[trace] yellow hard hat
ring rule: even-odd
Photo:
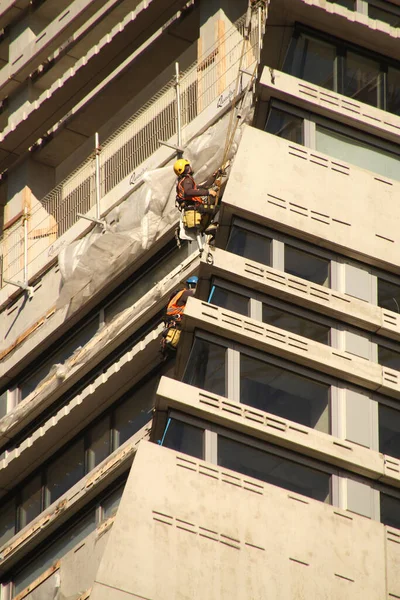
[[[188,160],[182,159],[178,159],[174,164],[173,168],[176,175],[179,176],[183,174],[186,166],[189,165],[190,167],[190,163]]]

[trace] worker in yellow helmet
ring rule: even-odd
[[[207,233],[213,233],[217,226],[209,225],[211,215],[215,214],[215,208],[212,202],[207,201],[207,198],[211,198],[216,196],[216,192],[212,189],[202,188],[197,186],[193,177],[193,170],[189,161],[185,159],[181,158],[174,163],[174,171],[178,178],[176,189],[177,194],[176,199],[178,208],[184,212],[183,220],[185,228],[192,229],[198,229],[202,230],[206,229]]]

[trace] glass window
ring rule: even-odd
[[[1,394],[0,395],[0,418],[1,418],[7,414],[7,406],[8,390],[6,390]]]
[[[400,499],[380,492],[380,514],[381,522],[386,525],[400,529]]]
[[[343,7],[353,11],[355,10],[355,0],[327,0],[327,2],[333,4],[337,4]]]
[[[219,395],[225,396],[225,358],[226,348],[199,338],[196,338],[193,345],[183,379],[184,382],[197,387]]]
[[[324,153],[357,166],[396,180],[400,180],[400,155],[382,149],[357,139],[334,131],[316,124],[316,150]]]
[[[114,427],[117,438],[115,444],[116,448],[121,445],[144,426],[151,421],[153,408],[155,400],[155,395],[159,380],[158,378],[153,378],[138,389],[131,397],[126,400],[115,410]]]
[[[379,451],[396,458],[400,458],[400,411],[391,408],[381,404],[378,404],[379,418]]]
[[[380,105],[379,99],[380,69],[379,63],[370,59],[353,52],[347,51],[345,60],[344,73],[344,86],[343,93],[348,96],[357,100],[376,107]]]
[[[94,336],[98,329],[99,323],[98,317],[92,320],[92,321],[82,328],[68,341],[45,362],[28,378],[20,384],[21,396],[21,400],[28,396],[49,373],[54,364],[59,363],[63,363],[76,351],[78,347],[83,346]]]
[[[329,501],[330,493],[330,475],[309,467],[247,445],[219,435],[218,440],[218,465],[222,466],[286,489],[324,502]]]
[[[391,311],[398,313],[400,313],[400,286],[392,283],[384,279],[378,278],[377,282],[378,292],[378,306]]]
[[[323,325],[319,323],[288,312],[276,307],[271,306],[263,303],[262,308],[262,318],[263,322],[288,331],[298,335],[303,336],[318,342],[326,344],[330,344],[330,327]]]
[[[116,515],[122,496],[125,487],[125,483],[120,486],[108,496],[101,502],[102,512],[102,519],[105,520],[112,517]]]
[[[15,498],[5,504],[3,500],[1,501],[0,520],[0,547],[7,543],[16,533],[15,520]]]
[[[334,90],[334,77],[335,69],[336,49],[334,45],[308,36],[309,35],[300,34],[293,37],[286,56],[283,67],[283,71],[297,77],[308,81],[330,90]]]
[[[135,281],[105,308],[105,322],[108,323],[118,314],[127,308],[129,308],[139,299],[151,289],[154,285],[168,274],[186,258],[187,252],[184,255],[177,247],[166,255],[166,257],[154,265],[139,279]]]
[[[249,298],[240,294],[218,286],[213,286],[210,295],[208,302],[214,305],[222,307],[245,316],[249,316]]]
[[[271,252],[272,240],[264,236],[233,225],[230,234],[226,249],[228,251],[251,260],[270,266],[271,264]]]
[[[386,101],[387,105],[386,107],[388,111],[397,115],[400,115],[400,70],[393,68],[389,66],[387,72],[386,76],[387,80],[387,84]]]
[[[85,473],[84,464],[84,439],[80,439],[64,452],[53,462],[49,466],[46,471],[47,487],[47,500],[46,505],[50,505],[62,495],[83,477]]]
[[[390,348],[386,347],[387,346],[378,345],[378,363],[383,366],[395,370],[400,371],[400,353],[395,351]]]
[[[304,119],[293,115],[283,110],[272,107],[269,112],[265,128],[267,132],[296,143],[304,145],[304,140],[303,125]]]
[[[241,354],[240,361],[240,398],[242,403],[324,432],[329,432],[329,404],[330,386],[299,375],[287,370]]]
[[[285,272],[323,286],[329,287],[330,283],[329,279],[330,261],[286,244],[285,245],[284,255],[285,267]]]
[[[392,10],[391,7],[393,6],[385,2],[385,9],[381,6],[377,6],[371,3],[368,4],[368,14],[369,18],[378,20],[386,23],[393,27],[399,28],[400,24],[400,10],[394,6]]]
[[[163,446],[192,456],[200,459],[204,459],[204,430],[198,427],[174,419],[170,419],[167,424],[162,443]]]
[[[63,557],[68,552],[89,535],[96,527],[95,510],[91,512],[92,513],[83,519],[71,529],[63,534],[63,535],[35,558],[22,570],[16,575],[13,581],[13,595],[17,595],[31,583],[57,560]]]
[[[37,516],[39,515],[42,509],[42,495],[41,476],[39,475],[22,488],[19,509],[19,530],[24,527]]]
[[[110,417],[107,416],[89,430],[88,434],[89,442],[88,440],[87,459],[87,471],[93,469],[109,455],[111,451],[110,438]]]

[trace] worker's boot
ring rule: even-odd
[[[205,229],[204,234],[215,236],[216,233],[218,229],[218,224],[212,223]]]

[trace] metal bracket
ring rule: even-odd
[[[21,288],[23,290],[28,293],[28,298],[32,298],[34,294],[34,288],[26,283],[25,283],[18,281],[14,282],[14,281],[3,278],[3,282],[7,284],[13,285],[13,286]]]
[[[183,148],[173,144],[160,140],[157,141],[162,145],[166,146],[175,150],[178,154],[182,154],[184,153],[184,149]]]
[[[79,213],[77,213],[77,216],[81,218],[85,219],[99,225],[105,230],[107,225],[105,221],[100,219],[89,217],[83,214]]]

